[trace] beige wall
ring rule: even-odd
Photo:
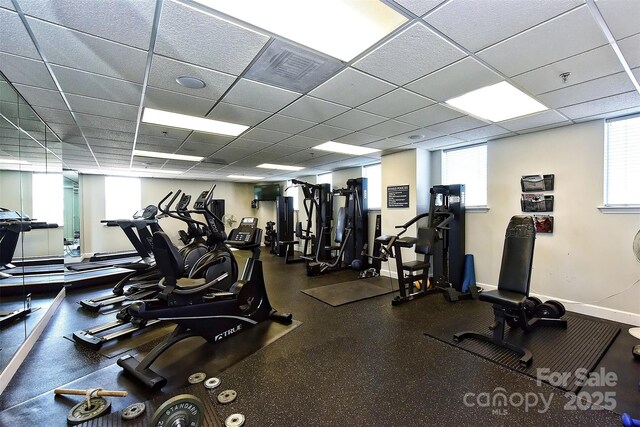
[[[105,216],[104,185],[104,177],[96,175],[80,175],[81,226],[82,230],[82,251],[84,255],[96,252],[107,252],[132,249],[131,245],[122,231],[118,228],[104,226],[100,222]],[[246,216],[254,216],[259,218],[259,227],[264,228],[265,222],[275,217],[275,202],[260,202],[258,209],[251,209],[251,201],[253,197],[253,183],[244,183],[218,182],[213,197],[225,200],[225,213],[234,215],[237,221]],[[191,180],[179,180],[152,178],[141,178],[141,208],[151,204],[157,205],[169,192],[179,189],[191,195],[193,203],[201,192],[210,188],[212,182]],[[160,224],[174,242],[178,244],[178,230],[185,228],[185,224],[181,221],[171,218],[161,218]],[[234,228],[238,225],[236,221]]]
[[[555,174],[554,233],[537,235],[531,286],[531,292],[545,297],[580,302],[584,304],[565,303],[569,310],[640,324],[640,286],[629,287],[640,278],[640,264],[636,261],[632,252],[632,241],[640,226],[640,214],[604,214],[597,208],[603,204],[603,174],[604,128],[601,120],[488,142],[488,212],[466,212],[466,252],[474,254],[477,281],[481,283],[496,286],[498,280],[505,230],[511,216],[520,214],[520,176],[527,174]]]

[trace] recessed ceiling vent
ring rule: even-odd
[[[276,39],[267,48],[246,73],[245,77],[264,83],[299,92],[306,93],[316,87],[343,66],[342,62],[336,59],[320,55],[280,40]]]
[[[228,165],[228,162],[226,160],[219,158],[207,158],[202,161],[202,163],[210,164],[227,165]]]

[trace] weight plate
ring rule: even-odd
[[[547,304],[555,306],[559,314],[558,318],[562,317],[566,312],[564,305],[558,301],[554,300],[550,300],[546,301],[546,305]]]
[[[111,402],[101,397],[95,397],[90,399],[90,405],[88,404],[86,399],[72,408],[68,414],[68,425],[76,425],[109,413],[111,406]]]
[[[520,324],[518,318],[512,317],[505,317],[505,320],[508,326],[512,328],[516,328],[519,327]]]
[[[237,396],[237,392],[234,390],[225,390],[220,393],[217,397],[218,402],[222,404],[230,403],[234,401],[235,400]]]
[[[532,301],[534,302],[536,306],[541,304],[542,302],[539,298],[535,297],[527,297],[527,300]]]
[[[244,425],[245,421],[245,416],[242,414],[236,413],[238,414],[233,414],[226,418],[225,423],[225,427],[241,427]]]
[[[537,306],[535,312],[536,316],[540,318],[559,318],[559,312],[557,308],[553,305],[546,303],[544,303]]]
[[[139,402],[130,405],[123,410],[122,415],[122,419],[129,420],[134,419],[141,415],[145,411],[146,407],[144,403]]]
[[[220,385],[221,381],[219,378],[215,377],[210,377],[212,378],[207,379],[204,383],[205,388],[210,389],[214,389]]]
[[[192,427],[204,427],[204,405],[196,396],[188,394],[183,394],[174,397],[166,401],[154,412],[150,426],[155,427],[183,426]]]
[[[201,382],[205,380],[206,378],[206,373],[200,372],[199,373],[195,373],[189,376],[188,381],[191,384],[196,384]]]

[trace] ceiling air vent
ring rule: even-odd
[[[336,59],[320,55],[297,46],[275,39],[245,74],[246,78],[302,93],[306,93],[320,84],[342,67],[343,63]]]
[[[219,158],[207,158],[202,161],[202,163],[210,164],[227,165],[228,165],[228,162],[226,160]]]

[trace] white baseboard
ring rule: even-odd
[[[567,311],[578,313],[604,319],[618,322],[636,326],[640,326],[640,314],[629,312],[588,304],[578,302],[535,293],[531,293],[531,295],[539,298],[544,301],[554,299],[564,304]],[[380,276],[391,277],[397,280],[397,272],[386,269],[380,269]],[[496,289],[498,286],[481,283],[476,284],[486,290]]]
[[[634,313],[588,304],[578,302],[535,293],[529,294],[539,298],[543,301],[553,299],[558,301],[565,305],[566,310],[577,313],[636,326],[640,326],[640,314]],[[478,286],[489,290],[496,289],[498,286],[478,283]]]
[[[44,315],[37,323],[34,328],[4,369],[0,374],[0,393],[1,395],[31,350],[49,322],[51,318],[58,308],[66,294],[64,286],[60,291],[47,310]]]

